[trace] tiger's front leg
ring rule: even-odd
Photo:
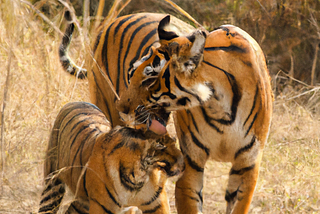
[[[241,159],[237,162],[234,163],[230,171],[229,176],[228,186],[226,191],[225,200],[227,201],[227,205],[226,214],[241,214],[248,213],[257,181],[259,173],[259,168],[261,160],[262,151],[260,151],[258,156],[254,162],[247,166],[243,166],[243,162]]]
[[[179,214],[198,214],[202,213],[203,198],[202,194],[203,184],[204,168],[210,154],[210,150],[206,146],[201,137],[197,131],[196,132],[197,128],[193,128],[194,125],[184,119],[189,117],[186,111],[180,111],[176,113],[174,118],[177,136],[178,136],[181,150],[184,155],[185,170],[182,176],[176,183],[175,195],[176,203],[177,210]]]
[[[202,195],[203,179],[203,171],[198,171],[191,167],[188,163],[188,161],[186,161],[186,168],[182,177],[177,181],[176,186],[175,192],[176,204],[177,210],[179,214],[198,214],[202,213],[202,209],[203,199]]]

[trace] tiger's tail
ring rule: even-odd
[[[63,197],[65,193],[66,192],[64,183],[62,183],[59,179],[55,178],[48,178],[48,180],[46,180],[46,186],[42,193],[41,198],[40,205],[38,213],[43,214],[56,214],[58,211]]]
[[[75,64],[69,57],[67,51],[68,53],[68,47],[69,47],[74,29],[74,23],[72,22],[72,18],[70,12],[66,10],[65,14],[65,18],[68,22],[68,25],[59,48],[59,55],[60,61],[65,71],[72,75],[76,75],[77,78],[82,79],[86,78],[87,76],[87,70],[80,67]]]

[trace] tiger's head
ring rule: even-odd
[[[180,150],[176,148],[176,141],[169,137],[169,135],[165,135],[159,139],[153,141],[150,146],[148,150],[141,163],[143,168],[148,168],[153,167],[157,168],[161,170],[169,177],[180,175],[184,170],[185,166],[184,163],[183,156]],[[151,138],[154,139],[154,137]]]
[[[160,21],[158,28],[159,43],[158,47],[151,47],[148,54],[135,63],[129,72],[130,80],[130,84],[128,88],[121,96],[117,104],[117,108],[120,112],[120,116],[126,121],[132,121],[136,116],[137,107],[143,106],[150,111],[158,109],[165,109],[165,113],[182,108],[186,108],[198,105],[210,98],[212,93],[204,78],[199,70],[200,63],[203,59],[203,53],[206,36],[205,32],[197,30],[186,36],[178,36],[175,32],[166,30],[170,20],[170,16],[167,16]]]

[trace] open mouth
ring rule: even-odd
[[[142,121],[141,122],[146,124],[148,130],[150,130],[157,134],[162,135],[166,134],[167,132],[166,127],[169,116],[169,112],[168,114],[163,108],[156,108],[147,110],[144,106],[138,106],[136,110],[135,109],[136,117],[137,118],[143,118],[139,116],[141,115],[145,115],[148,117]]]
[[[162,119],[154,115],[155,116],[150,116],[149,118],[149,122],[147,124],[147,128],[157,134],[162,135],[166,134],[167,130],[166,129],[166,122]]]

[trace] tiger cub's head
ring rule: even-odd
[[[152,180],[157,182],[161,186],[164,181],[169,177],[178,176],[183,172],[185,167],[182,152],[175,146],[176,142],[171,138],[168,135],[160,136],[150,132],[143,133],[141,130],[133,129],[126,127],[119,127],[114,129],[112,134],[119,136],[121,133],[121,141],[125,143],[127,151],[126,150],[120,151],[124,156],[119,161],[121,179],[123,184],[132,190],[137,189],[135,190],[141,189],[148,180],[149,180],[150,176],[158,179]]]
[[[143,167],[147,168],[151,166],[158,168],[164,172],[165,172],[168,177],[179,175],[184,171],[184,163],[183,156],[180,150],[176,148],[176,141],[175,141],[167,135],[165,135],[159,139],[155,140],[152,142],[150,147],[147,151],[147,154],[142,161]]]
[[[187,108],[198,105],[210,98],[212,92],[201,72],[201,64],[203,57],[204,46],[206,39],[206,35],[203,31],[197,30],[186,36],[179,36],[174,32],[166,29],[170,21],[170,16],[167,16],[160,21],[158,28],[159,47],[151,47],[148,55],[136,62],[129,74],[131,76],[129,88],[123,92],[117,104],[117,106],[122,118],[130,118],[134,117],[137,106],[143,106],[147,109],[151,110],[159,108],[163,108],[167,111],[177,110],[183,108]]]

